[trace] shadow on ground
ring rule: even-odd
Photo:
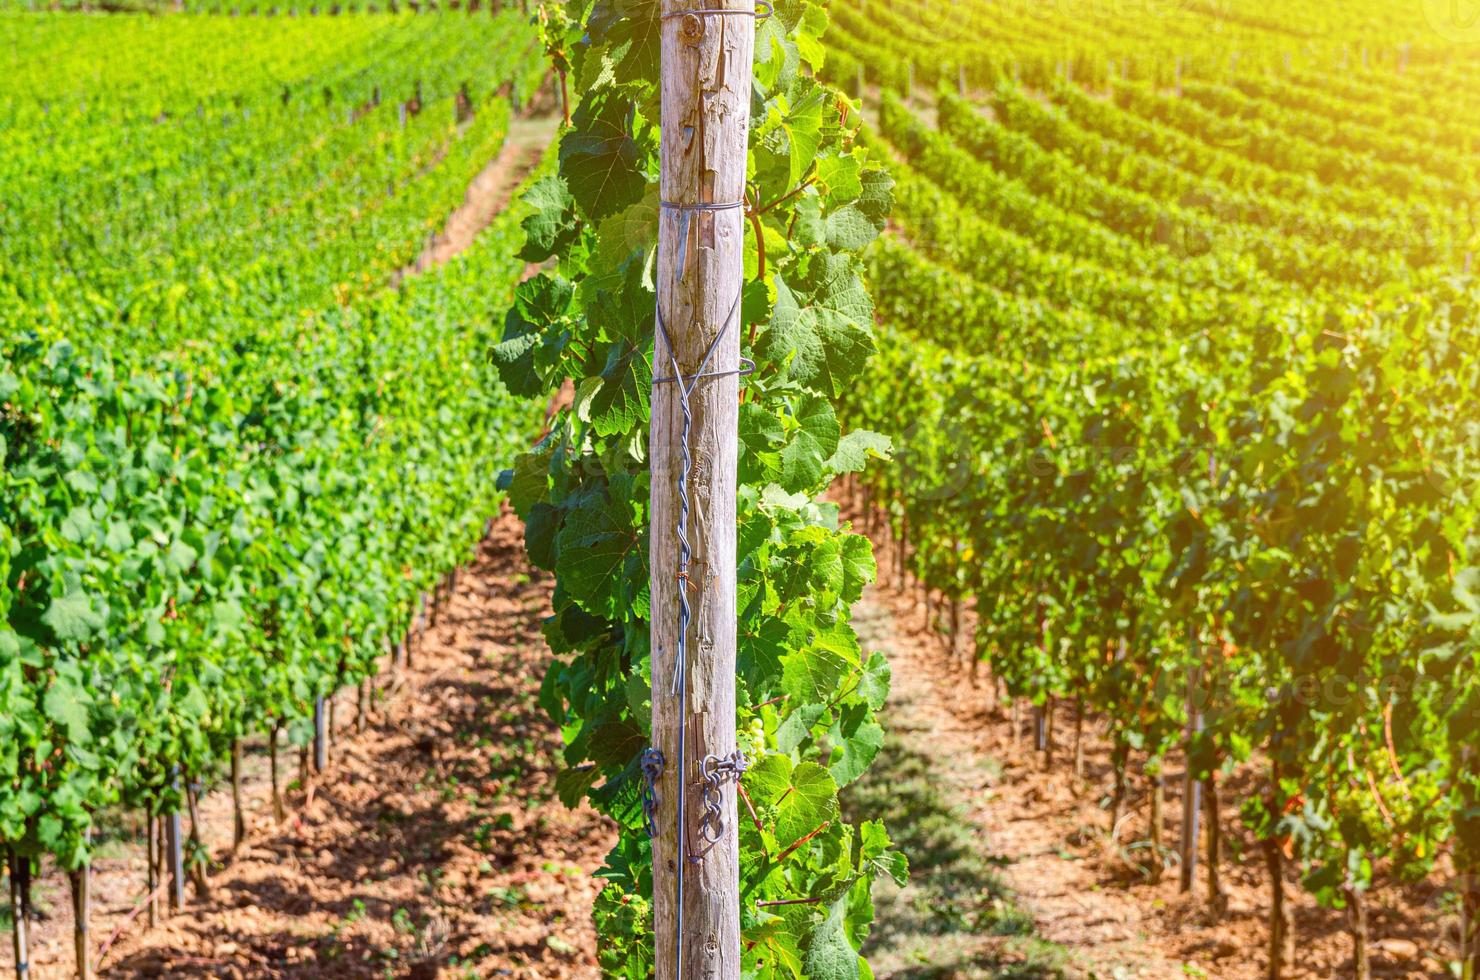
[[[993,867],[979,829],[966,816],[963,795],[986,781],[987,773],[966,773],[931,749],[931,730],[911,724],[911,703],[895,695],[884,710],[883,722],[889,735],[871,768],[842,794],[845,817],[852,822],[883,818],[897,846],[910,858],[911,880],[902,888],[885,879],[875,885],[876,921],[864,951],[877,977],[898,980],[933,980],[979,978],[1035,979],[1063,977],[1064,952],[1034,937],[1032,918],[1019,908]],[[871,635],[887,624],[867,622],[865,612],[859,625],[868,640],[887,646],[888,636]]]

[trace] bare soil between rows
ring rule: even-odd
[[[257,745],[247,767],[248,842],[232,855],[230,792],[208,794],[201,815],[216,858],[210,893],[152,930],[136,918],[107,952],[102,974],[117,977],[597,977],[590,909],[600,883],[593,875],[616,837],[612,824],[587,808],[568,810],[555,797],[561,737],[536,700],[550,657],[539,632],[553,582],[525,562],[518,519],[505,513],[459,578],[446,610],[400,676],[385,675],[362,733],[348,697],[340,699],[330,769],[289,794],[290,819],[280,825],[272,818],[263,749]],[[1119,849],[1106,845],[1104,804],[1111,780],[1108,740],[1091,725],[1086,740],[1086,781],[1078,783],[1069,768],[1072,715],[1064,709],[1057,720],[1059,764],[1047,772],[1026,731],[1014,740],[1007,711],[947,650],[936,624],[926,625],[919,589],[880,584],[870,589],[855,616],[866,646],[885,650],[893,665],[893,693],[883,715],[890,737],[873,773],[859,782],[875,809],[860,816],[886,818],[913,862],[915,881],[903,890],[881,884],[869,955],[879,977],[1206,977],[1253,980],[1264,976],[1266,882],[1252,842],[1239,837],[1235,800],[1225,802],[1232,853],[1224,871],[1231,911],[1215,923],[1198,900],[1178,893],[1175,873],[1155,884],[1132,870],[1124,855],[1146,837],[1146,799],[1133,796]],[[1393,888],[1373,896],[1376,977],[1441,978],[1442,913]],[[144,893],[143,847],[135,829],[123,824],[95,862],[95,942],[111,934]],[[1294,978],[1350,976],[1350,944],[1341,914],[1319,908],[1291,882],[1298,931]],[[53,912],[33,934],[35,977],[71,975],[71,926],[64,880],[52,873],[39,883],[40,904]],[[1176,814],[1176,770],[1171,772],[1168,814]]]
[[[247,770],[249,840],[237,854],[230,853],[230,791],[209,794],[201,816],[218,861],[204,901],[191,890],[187,908],[150,931],[141,916],[107,953],[101,975],[113,977],[480,977],[580,978],[597,976],[590,908],[600,882],[592,876],[615,840],[615,826],[588,808],[569,810],[554,796],[561,744],[559,731],[536,701],[550,659],[538,627],[548,609],[552,580],[523,561],[521,524],[506,513],[461,574],[450,602],[413,657],[413,667],[379,679],[385,694],[374,703],[364,732],[358,732],[348,698],[341,701],[329,768],[289,795],[289,820],[274,821],[260,754]],[[93,935],[102,940],[134,909],[145,890],[143,846],[136,841],[114,841],[95,862]],[[71,916],[57,914],[37,928],[32,949],[35,977],[71,976]],[[65,883],[53,874],[40,883],[48,905],[66,913]]]
[[[1009,707],[997,697],[984,670],[973,684],[966,656],[950,652],[939,603],[927,624],[924,592],[911,580],[901,584],[890,569],[893,547],[876,539],[881,581],[868,591],[856,614],[866,647],[882,649],[892,662],[893,689],[883,722],[893,737],[935,762],[934,784],[975,834],[979,853],[995,869],[984,902],[1015,907],[1011,915],[988,915],[989,928],[960,930],[939,921],[917,951],[886,944],[879,977],[1054,976],[1112,978],[1212,977],[1221,980],[1261,980],[1266,974],[1269,882],[1256,841],[1242,827],[1238,811],[1258,775],[1252,766],[1232,774],[1220,794],[1226,853],[1221,872],[1229,910],[1216,920],[1207,913],[1205,870],[1200,864],[1193,894],[1182,894],[1174,864],[1157,883],[1141,870],[1149,836],[1149,795],[1137,780],[1116,843],[1107,834],[1113,779],[1110,738],[1099,718],[1086,720],[1084,780],[1072,774],[1074,708],[1060,704],[1052,726],[1055,755],[1050,768],[1035,747],[1030,712],[1022,710],[1015,736]],[[1373,977],[1436,980],[1444,976],[1458,922],[1440,900],[1443,888],[1382,883],[1369,895]],[[1344,912],[1320,907],[1291,874],[1286,883],[1287,902],[1294,907],[1295,945],[1286,977],[1308,980],[1353,976],[1352,944]],[[1182,760],[1168,759],[1164,843],[1176,849],[1181,815]],[[962,638],[974,636],[975,622],[963,613]]]

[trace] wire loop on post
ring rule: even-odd
[[[728,202],[702,202],[689,204],[667,201],[659,201],[660,209],[676,211],[681,215],[681,221],[679,235],[681,243],[674,273],[675,282],[682,280],[687,263],[687,247],[691,217],[695,213],[716,213],[733,210],[742,210],[745,206],[744,201]]]
[[[718,843],[723,837],[725,830],[720,795],[720,785],[725,775],[732,774],[737,781],[749,767],[749,763],[742,751],[737,749],[728,756],[722,758],[714,754],[706,755],[701,764],[701,771],[705,782],[703,797],[706,812],[700,823],[700,835],[710,844]]]
[[[738,370],[722,371],[715,371],[684,377],[664,377],[654,378],[652,383],[656,385],[682,382],[704,380],[731,376],[746,377],[754,373],[756,369],[755,363],[750,358],[740,357],[741,366]]]
[[[646,832],[650,838],[658,837],[657,812],[659,801],[656,791],[656,783],[663,773],[665,761],[662,752],[652,746],[644,750],[640,757],[640,768],[644,782],[642,805]]]
[[[689,204],[667,201],[660,201],[659,206],[664,209],[686,212],[716,212],[743,208],[745,205],[743,201],[713,203],[709,202],[704,202]]]
[[[662,15],[661,20],[667,20],[692,16],[747,16],[755,18],[758,23],[772,17],[774,12],[773,4],[765,0],[756,0],[756,7],[764,10],[747,10],[716,8],[705,8],[681,11],[673,11]]]

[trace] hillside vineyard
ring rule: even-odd
[[[1032,703],[1038,719],[1063,700],[1109,720],[1117,754],[1112,826],[1136,769],[1158,799],[1167,755],[1184,750],[1216,813],[1220,776],[1255,759],[1259,788],[1241,807],[1278,889],[1288,862],[1324,904],[1353,905],[1380,883],[1451,874],[1473,930],[1480,865],[1480,455],[1480,324],[1474,264],[1480,135],[1480,45],[1455,42],[1439,14],[1353,3],[1263,14],[1254,3],[1161,5],[1132,18],[1094,4],[1038,5],[876,0],[835,10],[828,73],[876,109],[874,139],[897,182],[892,234],[869,254],[881,353],[843,411],[845,422],[882,430],[896,443],[895,466],[869,471],[864,486],[901,549],[901,563],[957,617],[963,603],[977,614],[962,671],[986,664],[1009,698]],[[1275,896],[1273,950],[1288,945]],[[1217,905],[1218,833],[1208,856]]]

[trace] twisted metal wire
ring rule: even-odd
[[[706,8],[690,10],[673,11],[662,15],[662,20],[676,19],[691,16],[747,16],[755,18],[757,23],[769,19],[774,13],[773,4],[767,0],[756,0],[756,8],[764,8],[763,12],[759,9],[753,11],[749,10],[714,8]]]
[[[743,284],[694,373],[685,376],[678,362],[678,351],[663,316],[661,300],[655,303],[655,356],[657,337],[662,337],[672,376],[654,379],[653,384],[675,383],[682,419],[680,430],[680,462],[676,490],[680,508],[675,532],[680,549],[677,569],[678,631],[669,695],[679,697],[679,725],[676,766],[678,785],[676,801],[677,855],[675,954],[675,980],[683,980],[684,898],[687,865],[691,863],[688,851],[685,790],[688,689],[686,674],[688,654],[688,632],[693,613],[688,599],[690,565],[693,551],[688,532],[690,510],[689,487],[694,463],[689,447],[693,417],[689,398],[700,381],[709,378],[747,374],[755,365],[742,359],[747,366],[733,371],[708,371],[717,348],[735,323],[743,295]],[[660,201],[662,207],[682,212],[680,234],[685,246],[680,247],[674,281],[680,281],[685,273],[690,213],[739,210],[744,203],[686,205]],[[709,791],[704,791],[707,806]]]

